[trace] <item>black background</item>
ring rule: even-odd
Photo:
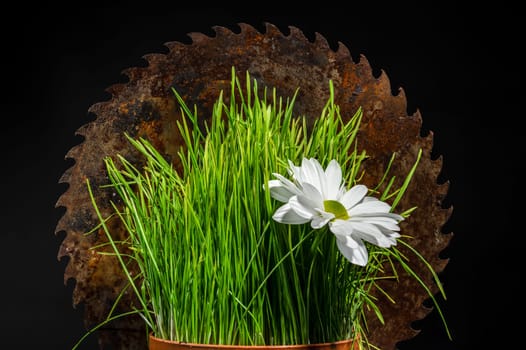
[[[364,53],[377,75],[383,68],[390,78],[394,93],[402,86],[407,94],[409,115],[418,108],[423,116],[422,135],[434,131],[433,157],[443,156],[443,169],[438,182],[450,181],[450,190],[443,207],[454,206],[453,215],[442,231],[455,233],[452,243],[441,255],[451,260],[441,276],[449,299],[441,303],[453,335],[453,341],[448,340],[436,312],[413,325],[422,332],[411,340],[399,344],[399,349],[488,349],[493,345],[511,342],[510,331],[518,325],[508,317],[511,312],[520,315],[519,282],[522,231],[515,231],[513,221],[519,221],[517,201],[522,190],[519,183],[524,155],[518,124],[521,120],[518,82],[521,74],[520,56],[513,51],[524,40],[514,39],[520,24],[513,10],[489,8],[460,9],[453,6],[428,7],[392,5],[350,6],[342,9],[335,3],[297,5],[289,10],[267,3],[252,3],[245,8],[167,6],[153,3],[127,4],[111,7],[37,7],[20,3],[2,12],[2,109],[1,113],[2,189],[1,229],[2,239],[2,294],[0,312],[3,321],[1,347],[19,342],[19,348],[69,349],[84,332],[81,306],[73,308],[71,298],[74,282],[62,283],[66,260],[58,261],[56,257],[64,233],[54,234],[55,226],[64,210],[53,206],[68,186],[58,184],[59,177],[73,163],[63,159],[68,150],[81,141],[74,130],[93,119],[86,111],[94,103],[108,98],[105,88],[114,83],[126,81],[119,71],[131,66],[144,65],[141,55],[154,52],[167,52],[162,43],[169,41],[191,42],[185,33],[199,31],[213,36],[212,26],[221,25],[237,30],[236,23],[245,22],[264,32],[264,22],[273,23],[286,33],[288,24],[300,28],[311,39],[316,31],[325,36],[334,49],[339,41],[346,44],[355,60]],[[81,348],[96,349],[95,337],[90,337]]]

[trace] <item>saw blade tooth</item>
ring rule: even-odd
[[[80,145],[77,145],[73,147],[66,153],[65,158],[66,159],[71,159],[75,160],[79,155],[80,151]],[[84,136],[78,132],[87,126],[84,125],[80,127],[79,128],[77,131],[77,135]]]
[[[392,94],[394,98],[400,101],[399,104],[403,110],[406,117],[412,117],[408,115],[407,108],[407,101],[405,91],[402,87],[399,86],[396,91],[392,91]],[[421,127],[421,123],[419,123],[418,127],[419,131]]]
[[[351,54],[348,48],[345,44],[340,41],[337,42],[338,46],[336,52],[341,60],[349,59],[354,63],[352,59]]]
[[[147,61],[149,65],[159,64],[161,61],[165,60],[166,56],[166,55],[159,53],[151,53],[144,55],[141,57]]]
[[[129,67],[129,68],[122,69],[121,74],[125,76],[130,80],[127,82],[130,82],[138,80],[143,76],[145,71],[143,67]]]
[[[419,132],[421,132],[421,128],[423,121],[421,113],[419,109],[417,108],[415,112],[411,115],[411,119],[412,118],[418,122],[419,126]],[[405,100],[405,92],[402,88],[401,95],[402,93]]]
[[[367,74],[368,77],[374,77],[372,73],[372,68],[366,56],[362,54],[360,54],[359,59],[357,64],[363,72],[363,73]]]
[[[405,89],[403,87],[399,86],[397,90],[397,92],[395,96],[395,97],[404,99],[405,102],[406,100],[406,96]]]
[[[318,47],[322,49],[329,50],[330,48],[330,46],[326,38],[318,32],[315,32],[315,38],[314,42]]]
[[[58,181],[59,184],[69,184],[72,174],[72,167],[70,167],[62,174]],[[58,207],[63,206],[62,203],[63,200],[61,195],[57,201],[55,207]]]
[[[384,69],[380,69],[380,73],[376,80],[377,85],[381,87],[382,92],[388,96],[394,96],[391,85],[390,79],[386,73]]]
[[[168,41],[170,42],[165,42],[163,45],[169,49],[171,51],[177,51],[186,48],[187,45],[179,41]],[[171,53],[170,51],[169,54]]]
[[[92,127],[92,123],[88,123],[83,125],[76,130],[75,135],[81,136],[84,137],[89,133],[89,129]],[[77,154],[72,152],[78,152],[77,147],[76,147],[66,154],[72,158],[76,157],[71,155],[75,154],[75,155]],[[91,113],[98,114],[91,111],[89,112]],[[94,107],[95,107],[95,105],[91,106]]]
[[[100,113],[105,111],[106,107],[109,104],[105,101],[101,102],[98,102],[92,105],[88,108],[88,112],[90,113],[94,113],[95,115],[99,115]],[[78,129],[77,132],[83,128],[82,127]]]
[[[271,23],[267,22],[265,22],[265,33],[266,35],[277,36],[283,36],[283,34],[279,29],[278,27]]]
[[[125,88],[126,84],[120,83],[115,84],[111,85],[105,89],[105,91],[112,95],[113,96],[111,97],[116,96]]]
[[[238,25],[239,26],[241,31],[240,34],[249,34],[253,35],[260,34],[254,26],[253,28],[253,26],[243,22],[239,22]]]
[[[218,36],[227,36],[225,37],[233,36],[234,34],[231,30],[223,26],[213,26],[212,28],[216,34],[216,38]]]
[[[186,34],[192,40],[192,44],[197,44],[205,42],[211,40],[212,38],[205,34],[200,32],[191,32]]]
[[[307,42],[311,42],[310,41],[300,29],[294,26],[288,26],[290,32],[288,36],[289,38],[303,41]]]
[[[67,232],[69,228],[68,226],[67,219],[66,215],[64,214],[59,220],[57,223],[55,230],[55,234],[57,234],[61,232]],[[61,196],[58,200],[55,206],[57,208],[67,208],[64,202],[63,196]]]

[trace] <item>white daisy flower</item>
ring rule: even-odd
[[[391,206],[385,202],[367,195],[368,189],[363,185],[356,185],[346,191],[343,181],[341,168],[336,160],[331,160],[324,172],[319,162],[315,158],[308,159],[304,158],[300,167],[289,161],[289,172],[293,179],[292,181],[279,174],[273,174],[278,180],[270,180],[267,186],[273,198],[284,203],[272,216],[275,221],[286,224],[302,224],[310,222],[311,228],[318,229],[328,224],[331,232],[336,236],[337,245],[340,251],[351,263],[364,266],[368,263],[368,253],[363,240],[380,247],[387,248],[397,244],[396,238],[400,237],[398,222],[404,220],[402,216],[390,212]]]

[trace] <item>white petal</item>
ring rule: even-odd
[[[308,205],[313,208],[323,208],[324,206],[322,195],[318,189],[309,183],[303,183],[302,186],[302,191],[303,193],[298,197],[304,197],[303,201],[304,205]]]
[[[361,266],[366,266],[368,259],[368,253],[366,247],[362,241],[355,242],[351,237],[346,237],[345,236],[346,240],[342,240],[338,239],[336,240],[338,248],[344,257],[352,263]],[[352,242],[357,244],[348,244]]]
[[[390,231],[389,233],[383,233],[386,234],[391,240],[392,238],[393,244],[391,245],[396,245],[397,243],[396,239],[401,237],[401,235],[397,232]]]
[[[333,159],[329,163],[325,171],[326,184],[325,199],[334,200],[338,200],[338,196],[341,188],[342,178],[342,172],[340,166],[337,161]]]
[[[393,245],[393,240],[388,237],[384,235],[380,229],[374,225],[361,222],[353,222],[352,225],[354,230],[353,235],[362,239],[370,243],[383,248],[387,248]]]
[[[300,167],[295,166],[293,162],[289,160],[288,159],[289,168],[289,172],[293,177],[296,180],[301,182],[302,180],[301,175],[301,171]]]
[[[332,233],[339,239],[345,240],[344,239],[345,236],[351,237],[353,230],[352,223],[351,225],[348,221],[342,220],[334,220],[329,223],[329,228]],[[353,247],[357,247],[358,246],[356,242],[355,242],[353,246]],[[352,242],[348,243],[352,245]]]
[[[273,173],[273,174],[282,184],[284,186],[288,188],[289,188],[289,190],[299,193],[299,190],[296,184],[291,181],[280,174],[276,173]],[[274,181],[276,180],[272,180],[270,181]]]
[[[311,227],[314,229],[318,229],[326,225],[331,220],[335,217],[334,214],[330,213],[320,210],[318,210],[318,214],[313,217],[311,223]]]
[[[354,216],[349,219],[349,221],[354,222],[362,222],[370,224],[373,224],[377,226],[385,228],[386,230],[395,231],[399,231],[400,227],[398,226],[397,221],[391,218],[387,217],[383,217],[373,216],[369,217],[363,216]]]
[[[395,213],[387,212],[389,213],[364,213],[357,215],[353,217],[364,219],[362,220],[366,220],[372,218],[373,218],[377,220],[393,220],[397,222],[402,221],[405,219],[400,215]]]
[[[279,201],[283,202],[287,202],[290,198],[291,197],[297,193],[292,192],[288,186],[284,186],[281,181],[277,180],[270,180],[267,185],[268,190],[269,189],[271,197]]]
[[[379,200],[375,200],[373,201],[368,201],[360,203],[356,205],[349,210],[349,214],[351,217],[356,215],[376,213],[388,213],[392,207],[386,203]]]
[[[302,224],[308,222],[310,219],[305,218],[298,215],[296,213],[290,206],[288,203],[277,209],[273,216],[273,219],[278,222],[286,224]]]
[[[317,169],[317,165],[316,167],[317,160],[313,158],[310,159],[304,158],[302,162],[301,168],[302,174],[302,183],[308,183],[312,185],[321,193],[321,188],[319,175]]]
[[[362,185],[355,185],[348,191],[344,194],[340,200],[340,201],[344,206],[347,210],[349,210],[362,200],[367,193],[368,190],[366,186]]]
[[[322,167],[320,163],[315,159],[312,159],[318,175],[319,183],[320,188],[319,189],[323,199],[328,199],[327,195],[328,191],[328,189],[330,186],[328,183],[328,179],[325,172]]]
[[[391,246],[396,246],[398,242],[397,243],[397,238],[398,238],[401,236],[397,233],[393,233],[393,235],[386,235],[387,239],[391,242],[390,245]]]
[[[294,196],[290,198],[288,203],[293,211],[294,210],[297,215],[306,219],[310,221],[317,212],[305,196]]]
[[[383,234],[392,240],[394,246],[395,245],[397,244],[396,238],[398,238],[402,236],[398,232],[384,228],[384,227],[377,225],[377,226]]]

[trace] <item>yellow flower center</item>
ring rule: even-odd
[[[347,211],[343,205],[338,201],[332,200],[325,200],[324,203],[324,210],[335,215],[335,219],[347,220],[350,218]]]

